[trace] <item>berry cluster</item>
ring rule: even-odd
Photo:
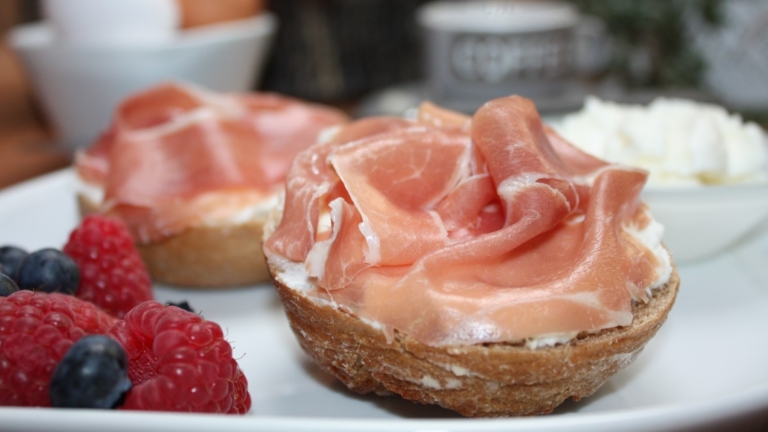
[[[40,406],[106,408],[223,413],[246,413],[251,405],[246,378],[233,358],[231,349],[219,325],[176,306],[165,306],[153,301],[149,277],[124,225],[119,221],[99,216],[90,216],[71,235],[63,253],[54,249],[45,249],[29,254],[20,248],[9,246],[0,248],[0,406]]]
[[[6,275],[6,279],[13,280],[18,289],[48,292],[58,292],[66,294],[74,294],[78,287],[80,280],[80,274],[77,264],[69,257],[59,250],[48,248],[36,251],[30,254],[20,248],[12,246],[0,247],[0,272]]]
[[[0,297],[0,405],[27,406],[50,406],[49,385],[51,377],[56,367],[73,344],[86,335],[106,333],[117,320],[91,304],[67,295],[20,290],[7,297]]]

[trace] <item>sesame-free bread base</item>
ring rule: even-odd
[[[183,287],[206,289],[247,285],[265,281],[269,279],[262,248],[263,227],[266,219],[266,215],[240,224],[194,227],[158,242],[147,244],[137,244],[136,246],[153,280],[159,283]],[[78,205],[82,216],[97,212],[98,204],[78,193]]]
[[[630,326],[607,329],[595,334],[582,335],[563,345],[531,349],[522,344],[495,343],[464,346],[431,347],[417,341],[406,334],[395,332],[394,341],[388,342],[383,332],[351,314],[309,296],[305,292],[288,287],[280,276],[281,269],[268,261],[268,267],[292,328],[302,347],[322,368],[335,376],[350,389],[361,394],[372,392],[382,395],[394,393],[414,402],[439,405],[469,417],[523,416],[549,413],[568,398],[577,400],[591,395],[612,376],[629,365],[662,325],[674,303],[679,285],[679,279],[676,269],[665,286],[654,291],[653,298],[647,303],[633,303],[634,320]]]

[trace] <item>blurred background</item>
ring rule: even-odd
[[[76,148],[89,144],[107,124],[114,105],[131,92],[168,79],[182,79],[219,91],[272,91],[336,106],[353,115],[400,114],[425,98],[469,114],[487,99],[517,92],[535,100],[543,115],[558,115],[579,109],[589,93],[615,101],[645,103],[662,94],[716,102],[765,125],[768,118],[768,2],[762,0],[581,0],[509,2],[393,0],[0,0],[0,188],[68,165]]]

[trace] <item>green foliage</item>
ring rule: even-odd
[[[706,65],[699,53],[694,50],[686,31],[686,14],[697,14],[702,21],[710,25],[720,25],[722,21],[722,0],[570,0],[586,14],[593,15],[603,19],[613,42],[613,51],[608,73],[619,76],[629,86],[697,86],[701,79]]]

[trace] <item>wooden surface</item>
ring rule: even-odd
[[[35,106],[31,87],[18,60],[4,42],[0,42],[0,189],[19,182],[65,167],[71,162],[70,156],[57,150],[52,143],[52,135],[47,129]]]

